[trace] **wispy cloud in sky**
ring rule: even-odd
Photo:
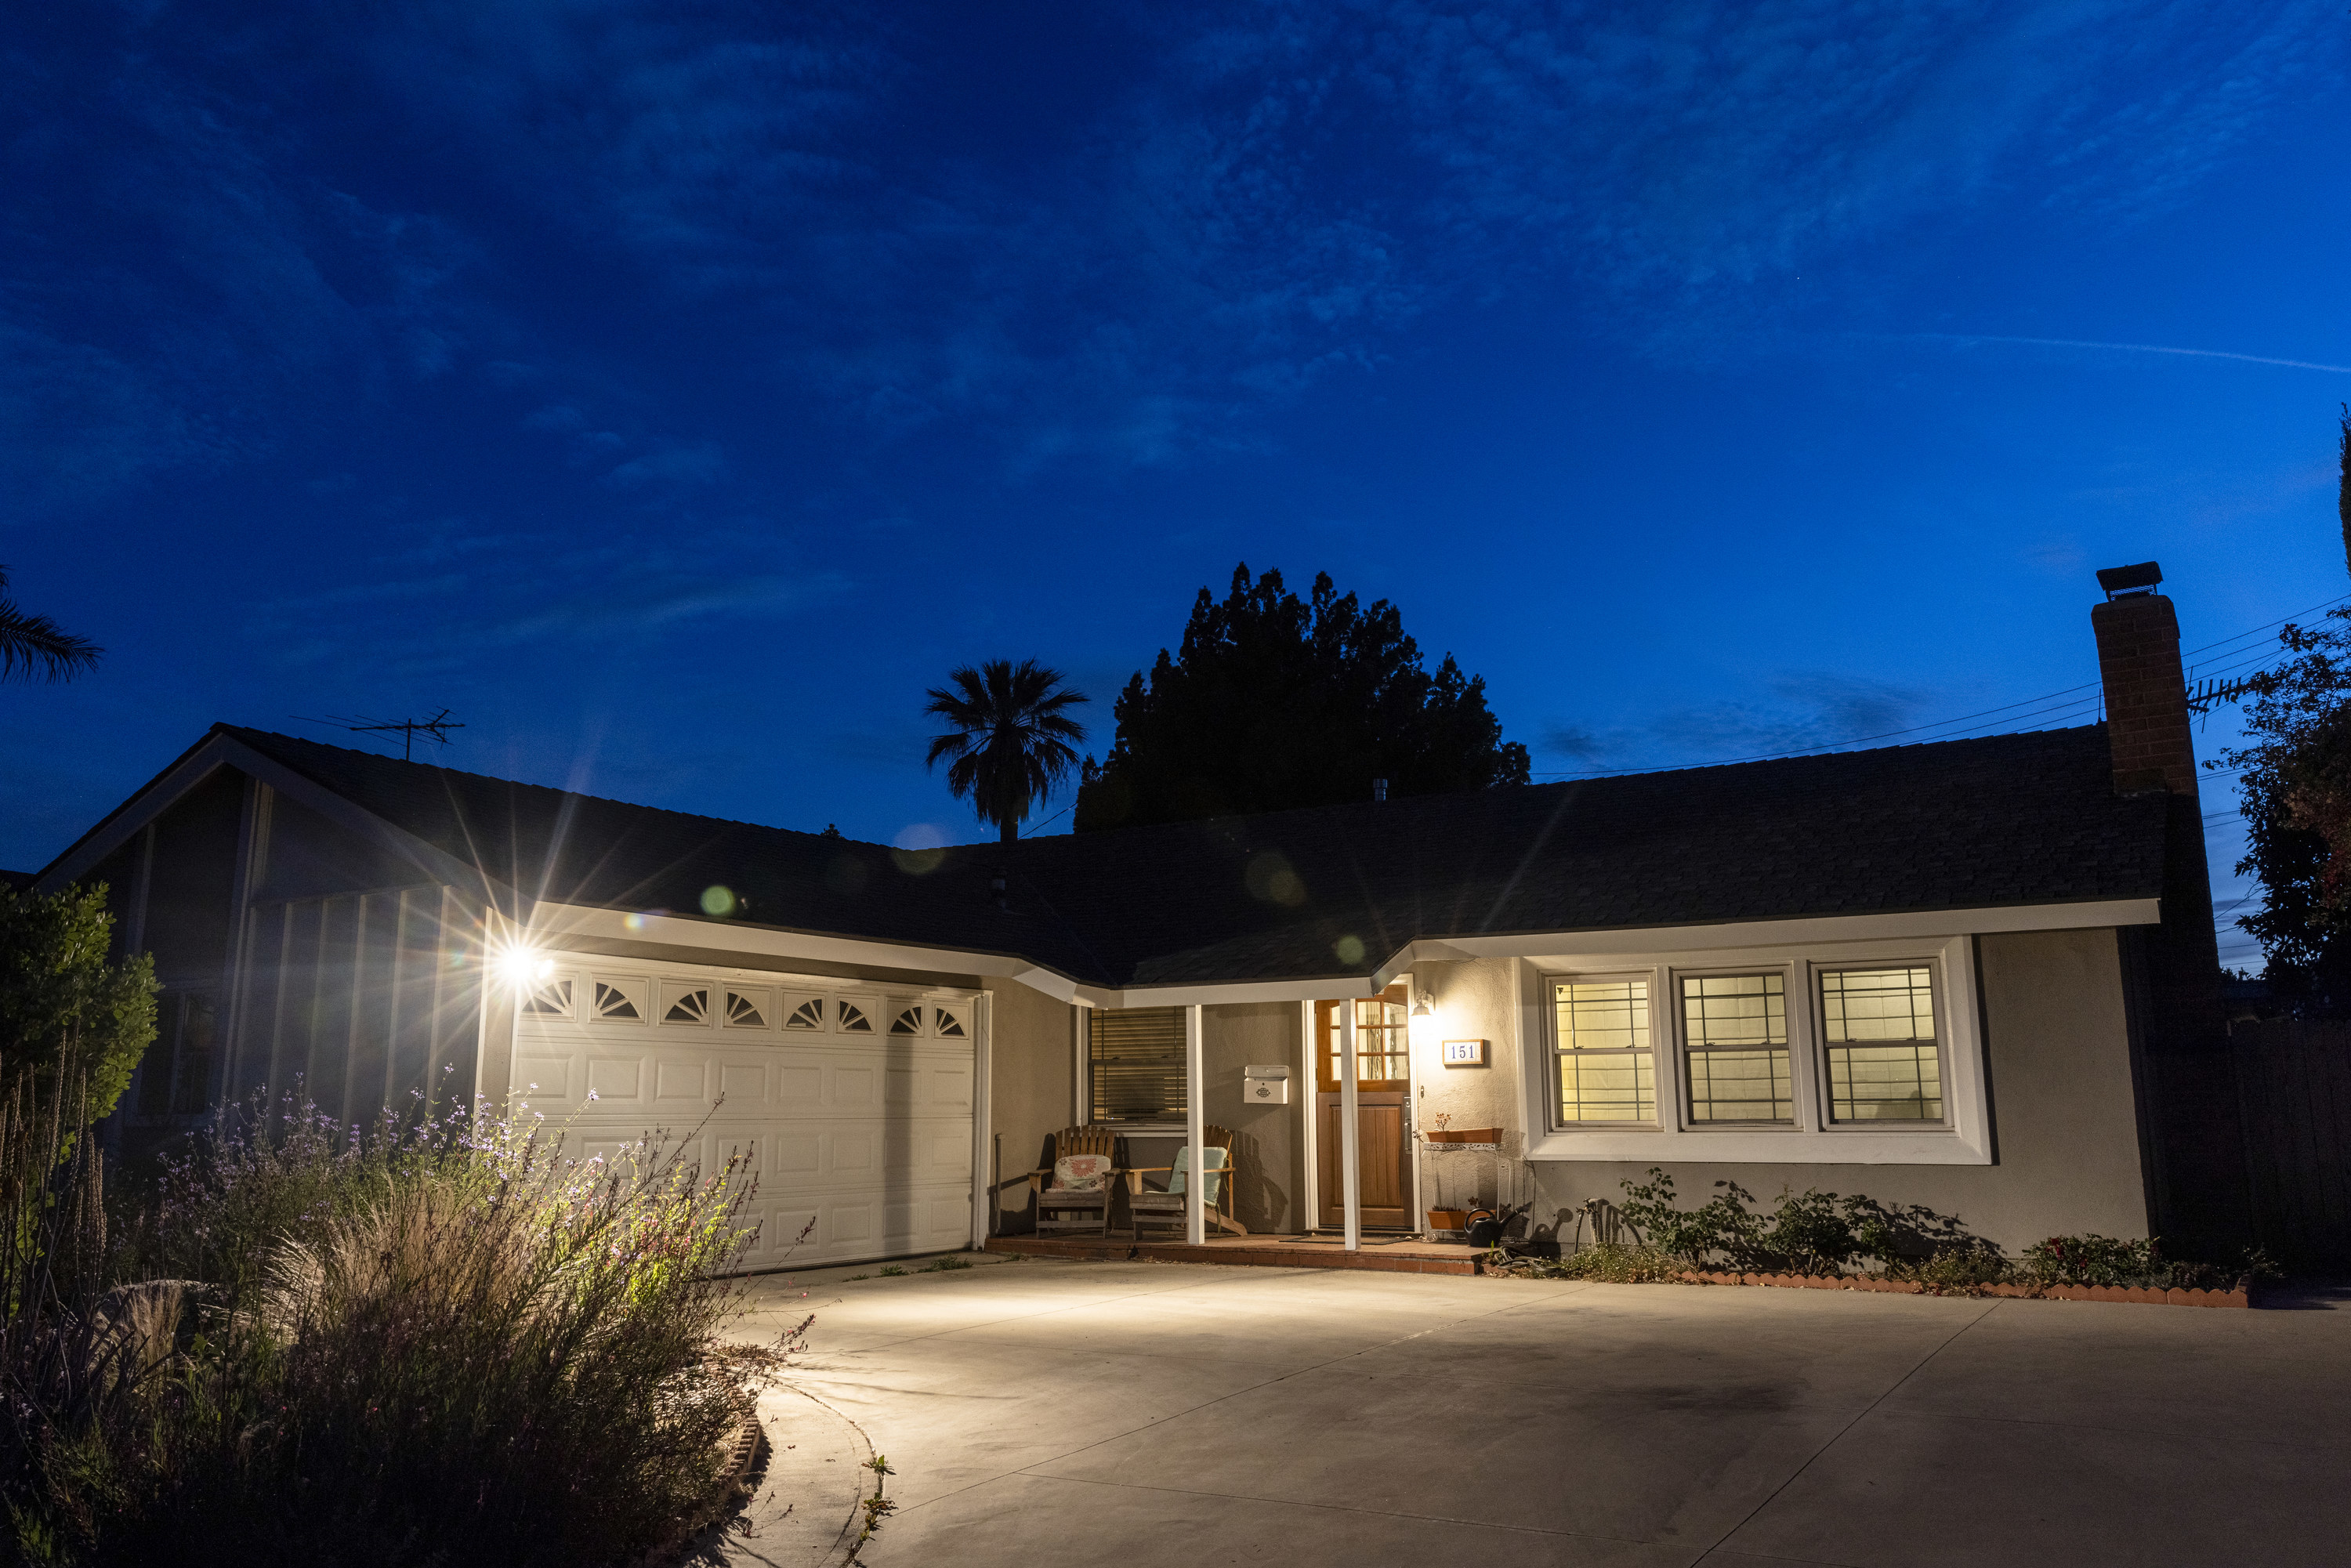
[[[37,71],[20,55],[10,75],[20,123],[81,122],[81,134],[16,139],[10,184],[43,193],[10,227],[0,411],[48,443],[8,443],[34,492],[60,501],[164,468],[234,464],[275,448],[327,382],[364,400],[494,362],[540,361],[592,380],[611,363],[576,323],[632,291],[666,319],[680,349],[778,388],[779,401],[883,446],[951,413],[1018,467],[1077,459],[1149,466],[1253,442],[1248,420],[1338,373],[1376,367],[1398,330],[1439,304],[1565,290],[1583,297],[1593,326],[1677,355],[1784,313],[1780,282],[2032,178],[2064,208],[2112,223],[2200,175],[2309,68],[2295,43],[2318,11],[2298,0],[2218,8],[2067,0],[1988,12],[1964,4],[1501,5],[1316,2],[1061,18],[1024,70],[1019,47],[971,58],[951,37],[850,10],[515,3],[260,21],[225,48],[176,12],[120,13],[112,35]],[[712,478],[710,432],[678,430],[665,451],[617,460],[612,480]],[[427,201],[381,162],[430,148],[449,176]],[[322,139],[293,128],[330,101],[345,124]],[[1050,133],[1026,125],[1023,96],[1057,98]],[[1103,78],[1087,90],[1067,83],[1077,55]],[[641,370],[610,391],[658,400]],[[97,250],[61,267],[59,235]]]
[[[2005,344],[2207,359],[2351,375],[2351,366],[2263,356],[2231,351],[2151,344],[1980,334],[1920,333],[1906,335],[1915,340],[1938,341],[1964,347],[1980,344]]]
[[[898,733],[945,668],[975,658],[1046,656],[1090,689],[1097,753],[1127,673],[1177,639],[1189,594],[1243,558],[1405,603],[1415,634],[1484,675],[1504,723],[1557,768],[1696,761],[1901,730],[1933,692],[2067,685],[2031,638],[1970,643],[2106,559],[2189,556],[2303,576],[2244,540],[2321,502],[2302,473],[2331,454],[2343,341],[2324,197],[2346,78],[2340,10],[2319,0],[2028,0],[1995,8],[1949,0],[1212,0],[1114,6],[695,0],[435,0],[393,7],[101,4],[0,8],[0,549],[32,597],[109,646],[107,745],[141,779],[210,717],[467,704],[485,765],[559,779],[584,735],[615,777],[738,781],[732,811],[820,799],[833,763],[934,793]],[[81,687],[9,699],[70,732]],[[1971,618],[1922,637],[1921,583]]]

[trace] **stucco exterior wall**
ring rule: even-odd
[[[1687,1205],[1705,1201],[1718,1180],[1736,1181],[1767,1205],[1784,1190],[1813,1187],[1935,1207],[2012,1251],[2051,1234],[2091,1231],[2132,1239],[2148,1234],[2148,1213],[2116,933],[2103,929],[1983,936],[1976,946],[1994,1142],[1993,1164],[1980,1166],[1665,1161]],[[1423,965],[1415,978],[1437,1002],[1445,1036],[1489,1039],[1490,1069],[1444,1069],[1432,1047],[1415,1051],[1421,1126],[1504,1127],[1499,1159],[1473,1153],[1423,1156],[1422,1203],[1534,1199],[1533,1223],[1551,1227],[1588,1197],[1620,1198],[1622,1180],[1641,1178],[1647,1162],[1520,1161],[1528,1119],[1542,1117],[1542,1105],[1520,1106],[1512,1012],[1514,985],[1507,961]]]
[[[1000,1137],[1002,1180],[1017,1184],[1001,1192],[1001,1232],[1020,1233],[1033,1229],[1031,1197],[1019,1178],[1041,1164],[1050,1134],[1071,1124],[1075,1089],[1073,1009],[1028,987],[1008,981],[990,981],[984,986],[990,998],[990,1126],[981,1131],[983,1157],[992,1174]]]
[[[1231,1129],[1235,1134],[1235,1217],[1253,1233],[1297,1229],[1303,1225],[1301,1103],[1311,1103],[1311,1085],[1298,1081],[1300,1009],[1294,1002],[1217,1005],[1203,1009],[1204,1121]],[[1242,1094],[1246,1068],[1252,1063],[1288,1065],[1291,1074],[1291,1103],[1281,1107],[1249,1104]]]

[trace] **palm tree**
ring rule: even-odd
[[[1033,807],[1066,777],[1078,759],[1071,742],[1082,742],[1085,729],[1062,710],[1091,700],[1083,694],[1062,686],[1062,674],[1028,659],[1016,666],[1006,659],[951,670],[948,687],[929,688],[925,714],[945,719],[955,728],[932,739],[926,758],[926,768],[950,758],[946,782],[956,800],[970,798],[981,821],[998,825],[1003,841],[1011,842]]]
[[[94,668],[103,650],[89,641],[64,631],[49,617],[25,612],[4,594],[9,580],[6,567],[0,567],[0,681],[41,677],[55,683]]]

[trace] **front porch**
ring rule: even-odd
[[[1363,1236],[1359,1249],[1349,1249],[1342,1237],[1311,1234],[1215,1236],[1197,1241],[1137,1240],[1129,1236],[1107,1235],[1073,1237],[1012,1236],[988,1239],[985,1250],[997,1253],[1093,1261],[1142,1260],[1290,1268],[1311,1268],[1448,1275],[1476,1275],[1487,1249],[1460,1243],[1432,1242],[1411,1237]]]

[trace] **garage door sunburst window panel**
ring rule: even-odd
[[[1182,1119],[1186,1112],[1185,1043],[1182,1009],[1093,1009],[1089,1015],[1092,1120],[1098,1122],[1161,1123]]]
[[[611,1022],[643,1022],[645,1015],[640,994],[632,994],[633,988],[641,990],[641,984],[628,981],[597,979],[594,984],[590,1013],[595,1020]]]
[[[709,1022],[708,991],[697,988],[676,996],[663,1015],[664,1023],[704,1026]]]
[[[763,1004],[764,997],[756,998],[742,992],[730,989],[726,994],[725,1023],[729,1027],[762,1030],[768,1028]],[[820,1027],[820,1020],[811,1027]]]
[[[566,977],[538,982],[531,987],[524,997],[521,1009],[526,1016],[568,1018],[571,1012],[571,980]]]
[[[1684,977],[1680,983],[1691,1122],[1695,1124],[1752,1123],[1792,1124],[1793,1119],[1784,976],[1776,973]]]

